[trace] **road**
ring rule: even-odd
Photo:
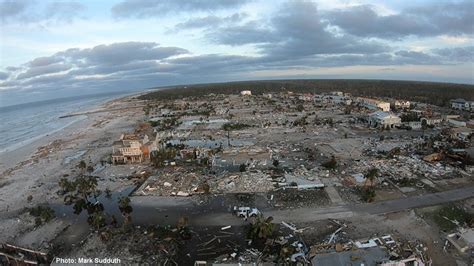
[[[474,186],[424,195],[366,204],[345,204],[322,207],[308,207],[289,209],[262,208],[261,210],[265,216],[272,216],[277,224],[283,221],[297,223],[328,219],[342,219],[356,216],[377,215],[452,202],[474,197]],[[189,224],[197,226],[210,226],[239,225],[246,224],[243,220],[232,215],[229,207],[220,196],[205,204],[197,205],[190,197],[167,197],[145,196],[131,197],[131,204],[133,208],[132,220],[135,225],[164,224],[176,224],[179,218],[185,216],[189,218]],[[53,207],[60,219],[70,219],[76,224],[83,224],[87,226],[86,215],[76,216],[70,206],[58,205]],[[110,206],[104,198],[103,203],[110,214],[121,217],[117,207]],[[12,212],[0,213],[0,218],[7,218],[12,216]]]
[[[474,197],[474,187],[469,187],[441,192],[424,195],[373,203],[333,206],[321,208],[313,207],[308,207],[292,209],[278,210],[265,210],[264,215],[273,217],[276,223],[283,221],[295,223],[308,222],[327,219],[338,219],[349,218],[354,216],[369,215],[376,215],[402,211],[405,210],[430,206],[451,202],[462,200]],[[223,225],[230,224],[235,225],[239,224],[238,219],[227,213],[222,213],[214,212],[196,218],[195,223],[202,225]]]

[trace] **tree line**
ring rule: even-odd
[[[162,88],[156,88],[157,90],[141,96],[139,98],[144,100],[163,99],[177,99],[187,97],[197,97],[211,93],[232,94],[237,94],[244,90],[251,90],[253,94],[258,95],[270,92],[281,92],[290,91],[300,93],[324,93],[334,91],[339,91],[350,93],[354,96],[375,97],[386,97],[427,103],[442,106],[449,106],[450,99],[462,98],[469,100],[474,100],[474,85],[462,84],[412,81],[378,80],[360,80],[348,79],[344,80],[316,79],[304,79],[300,80],[272,80],[248,81],[221,83],[201,84],[185,86],[178,86]]]

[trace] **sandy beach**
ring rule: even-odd
[[[118,139],[123,132],[131,131],[138,122],[144,118],[142,109],[136,107],[143,103],[135,99],[136,95],[109,101],[99,105],[72,124],[13,151],[0,154],[0,242],[6,242],[19,244],[28,243],[31,248],[44,249],[46,244],[68,225],[63,221],[57,219],[45,226],[36,229],[31,215],[23,213],[24,207],[33,207],[43,203],[51,204],[62,203],[62,198],[57,194],[58,188],[58,181],[61,177],[71,175],[78,171],[77,165],[80,159],[95,166],[102,160],[107,161],[111,153],[111,143]],[[127,185],[127,181],[112,182],[105,178],[98,183],[101,188],[106,187],[113,191],[118,190]],[[102,166],[97,176],[115,176]],[[28,202],[28,196],[33,198]]]

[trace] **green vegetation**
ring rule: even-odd
[[[82,171],[80,172],[84,172],[87,166],[84,160],[81,160],[78,165],[77,167]]]
[[[275,224],[272,223],[273,219],[271,216],[267,218],[264,218],[263,215],[259,215],[254,222],[250,224],[250,227],[248,231],[248,238],[254,240],[265,240],[273,234],[275,228]]]
[[[237,94],[244,90],[251,90],[253,95],[258,95],[270,92],[277,92],[291,91],[299,93],[309,92],[310,93],[321,93],[334,91],[336,90],[350,93],[355,96],[374,97],[388,97],[428,103],[443,106],[448,106],[451,99],[459,98],[463,98],[467,99],[472,98],[473,85],[462,84],[407,81],[383,80],[336,80],[324,79],[320,80],[312,79],[307,79],[303,80],[277,80],[247,81],[223,83],[203,84],[184,86],[168,87],[164,89],[146,94],[138,97],[143,100],[164,99],[176,99],[194,96],[198,97],[204,95],[218,92],[224,94]]]
[[[159,127],[159,130],[167,130],[172,129],[178,126],[183,122],[179,121],[179,117],[171,117],[162,120],[156,121],[148,121],[149,124],[153,127]]]
[[[241,123],[225,123],[222,127],[223,130],[228,131],[236,130],[240,130],[251,127],[253,126],[247,124]]]
[[[414,112],[407,112],[409,113],[405,113],[400,116],[402,122],[419,122],[420,120],[420,118],[418,114]]]
[[[444,206],[432,214],[432,217],[435,223],[439,226],[441,230],[448,232],[452,231],[458,227],[457,223],[461,226],[467,225],[471,225],[473,222],[474,216],[463,209],[453,204],[449,204]]]
[[[334,156],[332,156],[330,160],[322,164],[322,166],[328,169],[332,169],[333,170],[337,168],[337,162]]]
[[[304,107],[303,104],[299,104],[296,106],[296,110],[300,112],[304,111]]]
[[[376,194],[375,189],[376,188],[370,187],[366,187],[361,190],[361,197],[364,202],[372,202],[374,199]]]
[[[246,164],[244,163],[243,163],[239,165],[239,171],[241,172],[245,172],[247,168]]]
[[[118,200],[118,205],[124,219],[124,225],[132,224],[131,223],[132,219],[131,216],[132,211],[133,213],[133,208],[131,207],[130,202],[131,202],[129,197],[120,197]]]
[[[272,164],[273,164],[274,167],[278,167],[279,165],[279,160],[275,159],[274,159]]]
[[[106,218],[106,214],[102,211],[99,211],[95,212],[90,215],[89,214],[88,221],[89,225],[96,229],[97,230],[107,225]]]
[[[303,116],[303,117],[297,119],[293,122],[293,126],[303,126],[308,125],[307,118],[307,116]]]
[[[27,207],[27,212],[28,210],[29,214],[35,217],[35,222],[36,226],[38,226],[44,223],[46,223],[53,219],[55,217],[55,213],[53,209],[52,209],[48,206],[36,206],[38,207],[28,208]]]
[[[370,168],[365,175],[366,180],[365,183],[365,187],[369,181],[370,182],[370,186],[373,186],[375,178],[377,175],[379,171],[377,168]]]
[[[157,151],[153,151],[150,155],[150,159],[152,163],[155,167],[162,167],[165,165],[165,161],[169,161],[174,159],[176,157],[177,153],[177,152],[176,148],[172,147],[169,148],[161,149]]]

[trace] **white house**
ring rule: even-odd
[[[379,111],[380,112],[375,112],[369,115],[369,125],[373,127],[389,128],[393,128],[396,126],[401,124],[401,118],[393,114],[387,112],[383,112]]]
[[[463,99],[454,99],[456,100],[451,100],[451,107],[454,109],[468,111],[474,111],[474,101],[467,101]]]
[[[394,102],[394,106],[399,109],[409,109],[411,105],[410,101],[397,100]]]
[[[420,120],[422,124],[431,125],[437,125],[441,123],[443,119],[440,117],[422,117]]]
[[[409,126],[413,129],[421,129],[422,127],[422,122],[420,121],[410,121],[409,123],[408,121],[408,126]]]
[[[244,90],[239,93],[243,96],[253,95],[251,94],[253,93],[249,90]]]

